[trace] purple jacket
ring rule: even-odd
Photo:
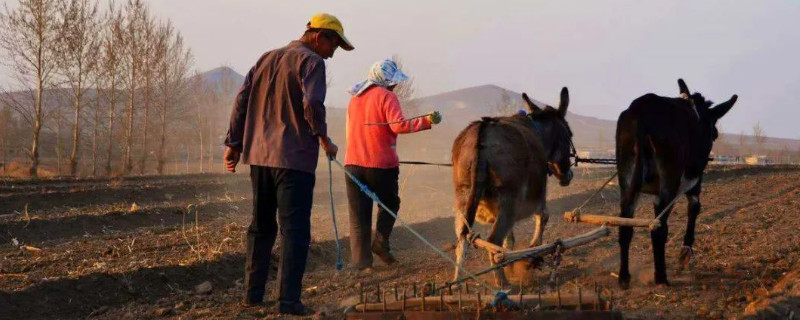
[[[314,52],[299,41],[292,41],[287,46],[265,53],[248,73],[236,98],[225,143],[225,145],[241,152],[242,164],[291,169],[314,173],[316,168],[319,156],[319,144],[317,136],[327,136],[326,113],[324,103],[326,92],[325,64],[322,57]]]

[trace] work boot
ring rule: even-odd
[[[251,308],[255,308],[270,307],[274,305],[274,301],[265,302],[261,301],[253,301],[246,299],[243,300],[239,302],[241,307],[246,309]]]
[[[309,316],[315,314],[315,311],[309,308],[300,302],[298,302],[291,304],[285,304],[281,303],[278,307],[278,314],[284,314],[302,316]]]
[[[246,294],[244,298],[240,301],[240,306],[244,308],[249,308],[263,306],[265,305],[263,299],[263,295],[259,295],[255,294],[255,295]]]
[[[380,258],[385,264],[390,265],[398,262],[395,258],[391,253],[388,239],[376,233],[376,234],[372,242],[372,252]]]

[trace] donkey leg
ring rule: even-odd
[[[503,248],[505,248],[509,250],[514,250],[515,246],[515,238],[513,230],[510,230],[507,235],[503,242]]]
[[[687,211],[688,215],[686,232],[684,236],[683,244],[679,258],[679,270],[687,268],[692,259],[693,251],[692,247],[695,240],[695,231],[696,221],[701,209],[701,204],[699,196],[701,190],[702,176],[695,186],[686,193],[688,205]]]
[[[506,235],[500,235],[498,234],[507,232],[507,230],[500,230],[500,228],[493,228],[492,232],[493,234],[488,237],[487,241],[492,243],[496,245],[501,245]],[[508,285],[508,281],[503,268],[499,268],[495,270],[495,284],[502,289]],[[492,267],[497,265],[493,259],[493,254],[489,252],[489,259]]]
[[[637,155],[640,151],[637,145],[631,141],[621,141],[618,136],[617,143],[617,164],[619,188],[620,192],[620,212],[619,216],[625,218],[633,218],[643,182],[644,174],[643,155]],[[619,234],[618,243],[620,247],[620,264],[618,277],[618,282],[621,288],[625,289],[629,288],[631,277],[629,270],[629,252],[630,246],[634,233],[633,227],[619,226]]]
[[[669,285],[667,278],[665,256],[665,247],[668,236],[668,219],[673,206],[671,203],[674,197],[678,196],[677,191],[677,187],[673,190],[662,188],[657,202],[654,206],[655,216],[659,215],[662,211],[667,210],[660,219],[660,227],[650,232],[655,269],[654,283],[658,285]]]
[[[532,238],[530,243],[530,247],[540,246],[543,242],[543,231],[546,226],[549,219],[549,215],[546,209],[542,209],[541,211],[534,214],[535,220],[535,227],[534,234]]]
[[[542,209],[540,212],[534,213],[535,223],[535,227],[534,234],[531,239],[529,247],[535,247],[543,244],[543,232],[546,225],[549,219],[549,215],[546,210],[547,209]],[[543,264],[544,260],[542,257],[536,257],[531,260],[530,268],[539,268]]]
[[[619,234],[618,243],[620,247],[620,265],[618,283],[624,289],[629,288],[631,276],[629,270],[629,251],[634,232],[633,227],[619,226]],[[620,208],[620,217],[627,218],[633,218],[639,195],[638,191],[632,188],[625,190],[621,190],[622,196]]]
[[[499,209],[496,215],[496,219],[488,236],[487,241],[500,246],[503,241],[512,230],[515,219],[516,197],[505,195],[501,195],[499,201]],[[502,289],[506,287],[508,283],[504,270],[502,268],[498,268],[495,272],[495,280],[497,285]],[[490,253],[490,259],[492,267],[496,265]]]
[[[456,263],[453,281],[457,281],[460,278],[464,260],[468,246],[467,239],[467,235],[469,231],[467,221],[461,216],[457,216],[455,220],[455,230],[457,238],[456,250]]]

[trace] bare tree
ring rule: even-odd
[[[114,143],[114,128],[117,109],[119,88],[121,80],[123,33],[122,26],[123,18],[120,12],[111,4],[108,11],[102,36],[100,63],[100,84],[97,86],[103,88],[102,92],[103,102],[107,105],[108,111],[106,162],[105,167],[106,174],[112,174],[112,166]]]
[[[217,95],[216,99],[219,105],[211,111],[211,125],[212,135],[216,133],[216,137],[212,136],[208,139],[209,161],[211,168],[223,168],[220,166],[215,166],[215,155],[222,154],[222,142],[228,126],[229,108],[229,103],[233,101],[238,89],[241,84],[234,80],[233,74],[234,72],[231,68],[223,65],[221,76],[216,88]]]
[[[159,37],[164,41],[159,41],[160,45],[158,49],[163,51],[163,58],[160,62],[158,70],[159,93],[161,102],[159,107],[160,125],[160,131],[159,146],[157,154],[157,170],[159,174],[163,174],[166,162],[166,141],[168,133],[168,124],[173,120],[173,116],[177,114],[179,105],[182,97],[186,92],[187,81],[186,79],[192,60],[191,51],[185,47],[182,36],[176,31],[170,22],[165,22],[159,29]]]
[[[398,98],[401,107],[404,112],[406,117],[416,116],[419,112],[419,106],[414,100],[417,88],[415,84],[414,76],[409,76],[409,79],[395,87],[394,92]],[[398,68],[408,75],[409,71],[399,55],[396,54],[392,56],[392,60],[397,64]]]
[[[760,125],[760,122],[757,122],[753,127],[752,132],[754,148],[754,153],[759,154],[764,151],[763,148],[765,144],[767,138],[764,131]]]
[[[142,144],[142,150],[139,161],[139,166],[140,174],[145,174],[146,170],[146,163],[149,152],[148,146],[149,122],[149,114],[153,98],[153,85],[154,79],[157,74],[158,65],[163,57],[163,51],[157,50],[159,40],[155,23],[152,19],[145,16],[143,46],[145,49],[143,61],[142,75],[144,79],[144,90],[143,94],[144,98],[143,105],[144,113],[143,117]]]
[[[101,122],[101,109],[100,98],[96,89],[94,97],[90,100],[94,117],[93,116],[93,121],[92,150],[92,171],[91,176],[95,178],[98,174],[98,154],[100,134]]]
[[[122,8],[124,18],[122,30],[123,30],[123,58],[126,74],[123,79],[126,87],[128,97],[126,113],[126,127],[123,162],[124,160],[123,171],[125,175],[130,174],[133,168],[132,155],[133,139],[134,116],[136,109],[136,95],[140,82],[142,76],[140,72],[142,68],[143,58],[145,54],[145,29],[148,22],[149,12],[145,4],[140,0],[129,0]]]
[[[86,99],[86,94],[92,83],[99,53],[99,45],[98,32],[101,25],[97,19],[98,9],[97,2],[90,0],[70,0],[62,5],[60,9],[63,22],[59,44],[57,57],[60,63],[59,72],[69,86],[74,114],[74,121],[72,133],[72,147],[69,160],[69,174],[74,177],[77,172],[81,142],[81,119],[83,105]]]
[[[188,96],[189,106],[192,110],[190,116],[191,126],[195,133],[198,141],[198,153],[200,165],[200,172],[206,172],[209,168],[213,171],[214,154],[221,150],[215,150],[215,146],[221,146],[222,136],[226,129],[226,120],[227,116],[225,111],[228,103],[234,98],[236,86],[231,75],[232,70],[226,67],[219,67],[213,82],[207,80],[201,74],[197,73],[192,77],[188,88],[189,98]]]
[[[716,127],[718,131],[718,136],[713,146],[713,150],[715,150],[717,154],[722,155],[726,155],[731,153],[731,149],[727,140],[729,134],[724,134],[722,130],[722,126],[717,123]]]
[[[13,125],[17,125],[16,133],[23,130],[27,131],[34,127],[35,110],[33,102],[35,101],[36,93],[35,89],[29,88],[24,90],[16,91],[12,89],[3,89],[0,98],[0,104],[6,111],[14,113],[18,117],[10,116],[9,128]],[[4,140],[5,145],[13,141],[19,149],[26,152],[28,157],[30,157],[29,149],[25,147],[21,144],[22,138],[27,139],[30,137],[24,135],[19,135],[17,139]],[[45,113],[42,111],[42,118],[45,118]]]
[[[0,14],[0,46],[5,52],[7,56],[6,60],[11,67],[17,78],[25,88],[36,88],[30,116],[33,130],[31,147],[29,151],[31,162],[28,173],[34,178],[38,176],[39,156],[39,138],[44,119],[44,91],[50,84],[51,78],[57,66],[56,52],[57,46],[57,39],[60,35],[60,26],[58,10],[58,0],[20,0],[18,7],[12,10],[5,6],[4,13]]]
[[[63,128],[67,122],[63,113],[63,109],[57,108],[53,114],[52,128],[50,129],[56,134],[56,143],[54,147],[54,151],[56,155],[56,172],[58,176],[62,176],[63,158],[64,145],[63,132]]]
[[[159,85],[160,91],[161,103],[159,115],[160,117],[160,128],[159,149],[157,155],[157,172],[164,175],[164,168],[166,161],[165,146],[166,148],[166,133],[171,99],[170,82],[171,78],[170,73],[170,67],[167,61],[170,56],[170,42],[175,32],[173,27],[170,22],[165,22],[159,29],[159,33],[158,50],[161,51],[164,58],[158,66]]]
[[[0,156],[0,171],[4,171],[4,167],[8,165],[8,149],[9,133],[11,125],[12,120],[10,107],[0,103],[0,152],[2,152],[2,156]],[[0,95],[5,95],[5,93],[0,93]]]
[[[189,94],[192,108],[196,109],[192,113],[191,120],[193,129],[194,129],[198,139],[198,149],[200,172],[204,172],[205,148],[205,143],[208,138],[209,132],[210,116],[209,111],[214,109],[218,104],[216,90],[208,83],[203,78],[200,74],[195,74],[192,79],[189,85]]]
[[[749,153],[747,149],[747,136],[746,136],[744,131],[740,131],[739,136],[739,154],[742,155],[746,155]]]

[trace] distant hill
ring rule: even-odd
[[[481,85],[414,99],[420,114],[438,109],[443,115],[443,123],[428,131],[400,136],[397,149],[402,159],[409,160],[444,162],[449,161],[452,143],[459,132],[468,124],[485,116],[495,116],[497,112],[496,107],[502,101],[504,93],[515,104],[523,108],[525,106],[520,93],[508,90],[495,85]],[[586,116],[568,112],[567,118],[574,135],[574,142],[578,150],[609,151],[614,149],[615,141],[616,121]],[[331,136],[343,146],[344,142],[344,109],[328,108],[329,129]],[[776,152],[783,149],[787,149],[792,152],[797,152],[800,147],[800,140],[769,137],[764,144],[765,152]],[[738,134],[723,133],[714,145],[716,151],[727,154],[736,154],[740,146],[740,138]],[[550,105],[557,106],[559,92],[542,92],[530,95],[535,103],[541,106],[546,105],[541,101],[546,101]],[[746,135],[744,139],[747,146],[753,142],[752,136]],[[742,154],[748,154],[752,152],[746,145]],[[406,117],[415,116],[407,113]]]
[[[444,122],[425,132],[401,136],[398,143],[398,151],[403,159],[410,160],[449,162],[452,143],[459,132],[468,124],[485,116],[497,116],[497,107],[503,100],[524,109],[525,107],[521,94],[495,85],[480,85],[418,98],[413,101],[417,111],[406,111],[407,118],[436,109],[443,113]],[[567,119],[574,134],[575,145],[580,150],[606,151],[613,150],[616,124],[616,115],[609,115],[610,119],[601,119],[568,112]],[[245,77],[228,67],[220,67],[193,75],[232,95],[239,89]],[[729,155],[752,154],[753,136],[724,133],[715,144],[715,153]],[[345,108],[328,108],[327,113],[330,136],[345,150]],[[795,153],[800,152],[800,140],[768,137],[761,152],[774,155],[788,152]],[[44,92],[48,103],[48,109],[53,108],[66,107],[69,101],[66,89],[49,89]],[[31,102],[31,92],[0,92],[0,105],[13,100],[25,104]],[[559,92],[529,92],[536,103],[541,106],[546,104],[557,105]],[[226,128],[230,110],[228,105],[213,116],[214,121]],[[51,151],[55,138],[51,131],[45,131],[42,136],[42,145]],[[16,139],[27,145],[28,129],[20,131]],[[17,114],[13,114],[13,118],[21,127],[28,127]],[[97,92],[90,88],[87,98],[94,96]],[[72,113],[66,113],[68,122]]]
[[[526,108],[520,94],[494,85],[481,85],[419,98],[413,101],[420,113],[436,110],[441,112],[444,120],[440,125],[436,125],[432,130],[406,135],[400,135],[397,151],[403,159],[437,162],[448,162],[453,142],[460,131],[471,122],[486,116],[497,116],[497,107],[503,99],[504,93],[511,103],[522,108]],[[567,117],[575,136],[574,141],[577,147],[590,146],[612,148],[615,126],[615,122],[569,113]],[[343,146],[345,142],[344,135],[345,110],[338,108],[328,108],[329,134]],[[535,103],[543,108],[546,104],[557,105],[558,101],[549,99],[558,99],[559,92],[554,92],[543,97],[531,96]],[[406,114],[407,118],[417,114]],[[599,142],[598,137],[605,141]],[[546,103],[541,101],[551,101]]]
[[[234,70],[226,66],[222,66],[205,72],[199,73],[197,76],[202,78],[206,83],[217,85],[219,89],[224,87],[228,90],[237,91],[244,81],[244,76],[238,73]]]
[[[420,113],[438,110],[444,115],[444,122],[431,131],[402,137],[400,145],[402,149],[415,150],[418,145],[422,150],[441,149],[446,149],[448,154],[452,142],[460,131],[469,123],[485,116],[497,116],[496,106],[502,101],[504,93],[511,103],[525,109],[525,104],[521,97],[521,93],[508,90],[495,85],[481,85],[414,99],[413,103],[417,106]],[[575,142],[578,147],[604,148],[612,148],[615,128],[615,122],[576,114],[569,112],[567,118],[575,135]],[[244,77],[228,67],[221,67],[198,74],[206,81],[214,84],[235,83],[234,91],[243,83]],[[345,108],[329,108],[327,112],[330,134],[338,141],[344,141]],[[551,105],[557,105],[559,92],[551,92],[532,96],[533,101],[540,106]],[[415,115],[406,113],[407,118]]]
[[[470,122],[479,119],[484,116],[492,116],[497,115],[496,106],[501,103],[504,93],[514,106],[515,105],[522,109],[527,109],[526,105],[522,99],[520,93],[505,89],[495,85],[483,85],[448,92],[427,97],[416,99],[416,103],[420,106],[420,110],[440,110],[444,115],[447,125],[456,127],[459,131]],[[579,115],[568,111],[567,118],[575,137],[576,146],[586,145],[599,146],[613,141],[615,129],[615,121],[601,119]],[[542,108],[546,105],[557,106],[558,102],[559,92],[545,93],[528,94],[534,102]],[[601,142],[597,139],[606,140]]]

